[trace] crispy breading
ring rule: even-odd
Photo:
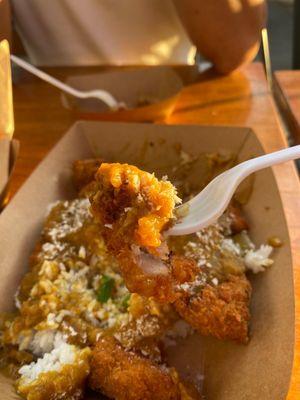
[[[160,366],[143,357],[131,352],[125,351],[113,337],[106,337],[99,340],[93,350],[91,362],[91,372],[89,378],[89,384],[92,389],[101,392],[112,399],[120,400],[177,400],[181,399],[179,386],[169,370],[165,367]]]
[[[198,271],[198,268],[193,260],[184,256],[180,255],[172,254],[170,258],[171,262],[172,271],[172,275],[178,284],[181,284],[185,282],[189,282],[194,280],[195,276]]]
[[[91,198],[92,210],[95,217],[104,226],[103,235],[109,250],[118,260],[122,275],[129,290],[148,297],[153,296],[159,301],[166,302],[173,302],[180,294],[176,287],[181,281],[194,280],[196,269],[196,262],[171,257],[167,246],[161,234],[162,229],[168,224],[173,217],[173,212],[177,198],[175,189],[170,182],[157,180],[153,175],[126,164],[102,164],[95,176],[99,188]]]
[[[130,297],[128,308],[130,319],[128,323],[120,326],[114,334],[114,336],[125,349],[147,355],[148,358],[157,362],[161,362],[161,338],[174,324],[179,319],[178,315],[174,309],[170,304],[165,304],[159,303],[153,298],[148,298],[141,296],[134,292]]]
[[[161,200],[161,183],[153,176],[132,166],[117,164],[103,164],[96,174],[98,190],[91,200],[93,212],[96,217],[105,227],[103,234],[108,248],[117,259],[127,287],[131,292],[135,292],[147,297],[153,296],[157,301],[175,303],[175,307],[178,312],[187,322],[204,335],[211,335],[221,339],[230,339],[244,343],[248,342],[249,303],[251,292],[251,286],[241,269],[235,276],[228,272],[216,286],[204,277],[204,285],[197,294],[189,291],[185,284],[199,278],[201,270],[194,260],[183,256],[178,256],[171,254],[161,232],[170,221],[173,214],[175,190],[171,190],[169,186]],[[165,206],[164,201],[167,196],[174,196],[167,204],[167,211],[161,215],[165,225],[154,225],[150,227],[147,234],[143,230],[142,241],[139,231],[141,219],[152,215]],[[239,209],[232,204],[227,213],[231,224],[230,228],[234,233],[249,228]],[[158,238],[160,247],[155,247],[152,243],[157,243]]]
[[[97,216],[102,223],[110,223],[122,230],[124,220],[126,220],[126,235],[131,243],[144,247],[151,251],[160,246],[162,241],[161,232],[174,216],[175,204],[181,201],[177,196],[176,188],[167,180],[158,180],[154,175],[127,164],[111,163],[113,164],[102,163],[95,176],[97,182],[99,186],[99,190],[92,202],[92,206],[95,211]]]
[[[120,270],[129,291],[133,293],[138,293],[147,297],[152,297],[161,302],[173,302],[180,296],[180,292],[177,287],[178,284],[187,281],[193,280],[197,269],[196,263],[183,257],[175,256],[171,256],[166,260],[162,260],[158,257],[154,256],[143,251],[138,248],[130,249],[123,241],[116,236],[107,242],[108,249],[114,254],[119,263]]]
[[[199,332],[204,335],[211,335],[219,339],[228,340],[234,340],[241,343],[247,343],[249,339],[248,334],[248,325],[250,318],[249,305],[251,293],[251,285],[245,275],[230,275],[228,280],[216,286],[211,285],[207,285],[197,294],[191,297],[190,296],[182,297],[174,303],[175,308],[179,315],[184,319]]]
[[[117,340],[110,336],[105,336],[97,342],[92,352],[91,371],[88,384],[94,390],[99,391],[107,396],[116,400],[201,400],[201,396],[195,387],[192,383],[183,382],[174,368],[170,368],[152,361],[136,352],[127,351],[119,344]]]

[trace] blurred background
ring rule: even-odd
[[[268,0],[268,22],[267,26],[268,30],[270,49],[273,70],[300,69],[300,0]],[[14,32],[14,51],[16,54],[20,54],[24,53],[24,49],[16,32]],[[256,57],[256,61],[262,61],[262,50]],[[298,47],[298,53],[296,50]]]
[[[268,0],[268,9],[269,11],[268,22],[269,40],[271,57],[273,70],[293,69],[293,50],[294,28],[294,18],[296,18],[299,0]],[[260,53],[256,58],[260,61],[262,57]],[[298,47],[300,44],[300,35],[295,35],[295,37],[299,37]],[[300,23],[300,15],[297,21],[297,27]],[[299,69],[300,65],[297,65],[297,69]],[[300,33],[300,28],[298,28],[298,29]]]

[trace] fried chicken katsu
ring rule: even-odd
[[[89,378],[89,383],[92,389],[100,391],[110,398],[121,400],[187,400],[200,399],[200,396],[195,397],[189,394],[187,389],[179,379],[175,370],[164,365],[159,365],[136,353],[125,351],[115,339],[111,337],[104,337],[98,341],[94,349],[91,362],[91,372]]]
[[[244,343],[248,342],[248,326],[250,318],[249,305],[251,293],[251,286],[247,278],[243,275],[238,276],[230,275],[227,281],[223,282],[216,286],[207,285],[202,289],[200,293],[194,296],[186,295],[177,300],[174,305],[176,310],[182,318],[186,321],[200,333],[204,335],[210,335],[220,339],[229,339]]]
[[[91,198],[92,210],[95,216],[105,228],[104,235],[108,248],[115,256],[119,263],[121,273],[129,290],[147,297],[152,296],[159,301],[174,303],[174,307],[183,318],[202,334],[211,335],[221,339],[230,339],[245,343],[248,339],[248,324],[250,317],[249,307],[251,287],[245,275],[242,263],[238,268],[228,268],[228,259],[219,248],[211,250],[210,257],[215,258],[217,253],[222,275],[217,281],[219,285],[214,284],[217,278],[208,279],[204,265],[199,265],[194,258],[171,253],[162,231],[169,226],[174,218],[174,208],[178,202],[175,188],[166,180],[159,181],[153,175],[126,164],[102,164],[96,173],[97,191]],[[230,214],[230,224],[235,226],[235,231],[246,226],[241,215],[231,207]],[[216,242],[223,237],[220,232]],[[193,291],[196,285],[199,292]],[[228,273],[224,272],[227,267]]]
[[[117,259],[123,277],[129,290],[148,297],[152,296],[162,302],[174,302],[179,295],[177,288],[178,283],[193,279],[196,271],[195,263],[182,257],[174,257],[170,254],[166,243],[162,236],[162,231],[174,217],[175,204],[179,201],[175,189],[170,182],[165,180],[159,181],[153,175],[126,164],[110,164],[102,163],[96,174],[96,192],[91,198],[92,212],[103,228],[103,234],[108,248]]]

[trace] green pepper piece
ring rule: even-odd
[[[115,280],[111,277],[107,275],[103,275],[101,278],[100,283],[97,294],[97,299],[100,303],[104,303],[108,301],[112,296],[113,291],[115,286]]]

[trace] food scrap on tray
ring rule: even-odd
[[[1,315],[1,368],[16,380],[16,391],[28,400],[81,399],[88,387],[115,400],[200,400],[202,383],[182,377],[167,361],[164,350],[168,343],[176,341],[176,335],[185,336],[195,331],[221,339],[247,343],[249,335],[251,285],[247,277],[247,271],[260,272],[272,264],[270,257],[272,247],[265,245],[256,250],[248,234],[248,225],[240,209],[233,203],[216,224],[187,237],[167,238],[164,233],[175,220],[175,206],[180,202],[175,188],[166,178],[158,179],[153,175],[126,164],[108,164],[98,160],[82,160],[74,162],[73,173],[78,196],[72,200],[58,202],[50,207],[41,236],[31,256],[29,270],[22,280],[15,297],[16,313]],[[185,329],[176,329],[182,323]]]

